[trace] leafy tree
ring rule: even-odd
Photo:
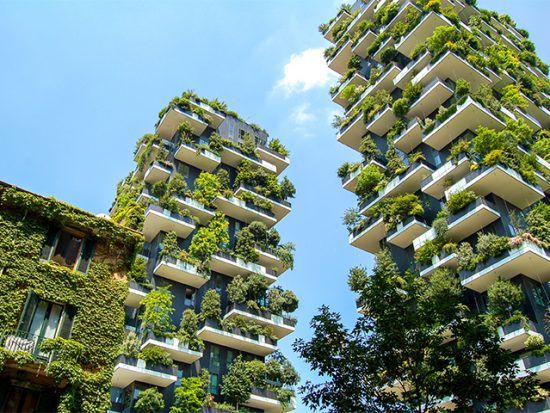
[[[175,400],[173,405],[170,409],[170,413],[195,413],[199,412],[204,403],[205,397],[206,397],[205,384],[203,379],[199,377],[190,377],[181,379],[180,384],[175,390],[174,395]]]
[[[178,339],[182,342],[188,345],[191,350],[200,351],[204,346],[203,341],[197,335],[198,330],[199,316],[191,309],[186,309],[183,313],[179,329],[177,335]]]
[[[240,405],[247,401],[250,396],[251,389],[253,384],[252,379],[247,368],[247,364],[240,354],[232,363],[227,373],[223,377],[221,388],[221,394],[229,404],[230,403],[238,409]]]
[[[195,188],[193,196],[198,201],[202,203],[207,206],[212,206],[212,202],[216,197],[218,195],[221,188],[221,184],[217,176],[208,172],[203,171],[195,181]]]
[[[164,286],[151,291],[148,293],[141,303],[143,305],[144,309],[143,313],[139,316],[143,327],[152,331],[155,335],[164,336],[171,333],[175,328],[171,321],[171,315],[174,310],[172,306],[173,295],[170,290],[170,286]]]
[[[221,312],[221,303],[220,294],[214,289],[209,289],[205,294],[201,303],[201,308],[200,319],[203,321],[208,319],[212,319],[218,321],[220,320]]]
[[[158,391],[156,387],[152,387],[143,391],[140,393],[134,406],[138,413],[154,413],[163,410],[165,405],[164,400],[162,394]]]
[[[499,280],[490,286],[487,292],[488,304],[488,308],[491,314],[493,314],[501,323],[505,319],[512,316],[514,312],[519,311],[524,300],[524,295],[520,287],[507,280]]]
[[[433,280],[422,279],[411,273],[401,274],[387,250],[382,250],[377,256],[373,275],[366,277],[355,277],[354,285],[363,304],[363,313],[351,331],[344,327],[338,314],[325,307],[312,319],[313,338],[309,341],[297,340],[293,347],[325,381],[320,383],[306,382],[301,388],[306,406],[331,412],[348,413],[361,411],[376,412],[436,412],[438,401],[450,396],[458,411],[479,412],[500,412],[507,408],[519,408],[537,396],[537,382],[533,376],[518,377],[518,369],[510,352],[500,347],[498,334],[485,321],[485,316],[470,312],[462,302],[462,290],[455,273],[436,273]],[[447,343],[446,337],[451,337],[453,342]]]
[[[362,170],[358,177],[356,190],[356,194],[361,197],[367,197],[372,194],[384,179],[384,174],[379,170],[377,166],[370,164]]]
[[[164,237],[162,241],[162,249],[160,253],[160,257],[166,256],[174,258],[178,258],[181,252],[181,249],[178,244],[177,239],[177,235],[175,231],[169,231]]]

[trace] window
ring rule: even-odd
[[[195,290],[191,288],[186,288],[185,290],[185,294],[184,305],[187,306],[194,306],[195,298]]]
[[[216,276],[215,281],[215,289],[221,296],[222,290],[222,280],[220,276]]]
[[[218,378],[218,374],[213,373],[211,374],[210,374],[209,393],[213,395],[217,395],[218,393],[218,383],[219,379]]]
[[[83,242],[83,238],[71,234],[65,231],[60,231],[51,260],[59,264],[67,267],[74,268],[78,258]]]
[[[240,129],[239,130],[239,138],[241,141],[244,140],[244,139],[247,134],[244,130]]]
[[[188,178],[189,176],[189,170],[190,170],[188,165],[183,163],[179,163],[178,166],[177,170],[184,178]]]
[[[226,368],[229,369],[234,360],[235,356],[234,352],[231,350],[227,350]]]
[[[211,348],[210,357],[210,365],[211,369],[216,369],[217,371],[220,367],[220,351],[218,347],[213,347]]]

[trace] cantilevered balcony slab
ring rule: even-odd
[[[232,304],[226,309],[226,313],[223,320],[238,317],[243,317],[261,325],[266,325],[272,328],[274,336],[280,339],[294,332],[296,322],[288,317],[275,315],[265,311],[257,311],[249,308],[245,305],[241,304]]]
[[[533,322],[529,321],[526,327],[522,321],[505,326],[498,327],[498,332],[499,336],[502,340],[500,344],[502,348],[515,352],[525,348],[525,342],[529,336],[537,334]]]
[[[506,124],[479,103],[470,97],[468,97],[463,104],[457,106],[455,113],[442,122],[438,122],[432,131],[426,134],[422,142],[428,145],[439,151],[445,147],[457,137],[467,130],[475,131],[478,127],[482,126],[499,131],[505,128]]]
[[[422,143],[422,127],[419,118],[414,118],[407,124],[406,129],[399,134],[394,137],[394,143],[397,148],[407,153],[411,152],[415,148]]]
[[[388,231],[387,242],[404,249],[411,245],[415,239],[430,229],[430,226],[426,224],[422,217],[408,217],[404,222],[399,223],[396,228]]]
[[[206,149],[202,148],[198,149],[187,143],[182,143],[178,148],[174,157],[180,161],[204,171],[212,172],[221,162],[221,157]]]
[[[400,68],[394,64],[390,64],[385,68],[383,72],[377,80],[363,92],[358,100],[346,113],[350,113],[354,108],[361,106],[367,97],[372,96],[377,92],[381,90],[386,90],[391,93],[395,88],[393,81],[394,77],[400,72]]]
[[[139,307],[141,302],[146,296],[149,291],[148,289],[131,280],[129,284],[129,289],[128,294],[125,300],[125,305],[136,308]]]
[[[344,108],[349,107],[349,101],[343,97],[343,92],[346,88],[346,87],[350,85],[354,85],[358,86],[365,85],[369,82],[367,80],[362,74],[355,72],[351,77],[351,78],[344,82],[332,96],[332,101],[337,104]]]
[[[153,184],[163,181],[164,183],[170,177],[172,170],[170,167],[155,160],[152,165],[147,169],[144,175],[144,179],[146,183]]]
[[[167,256],[163,256],[158,262],[154,270],[154,274],[161,277],[175,281],[182,284],[196,288],[200,288],[207,282],[209,278],[198,271],[196,267],[192,265],[175,258]]]
[[[181,238],[187,238],[196,227],[195,222],[189,218],[172,212],[156,205],[150,205],[145,212],[145,217],[143,229],[143,233],[146,241],[150,242],[160,231],[168,232],[173,231]]]
[[[524,112],[520,109],[516,109],[515,114],[516,114],[516,118],[520,118],[524,120],[529,127],[535,132],[537,132],[542,129],[542,126],[540,122],[535,118],[529,114]]]
[[[450,181],[451,184],[460,180],[470,172],[471,163],[469,159],[465,154],[461,154],[457,161],[451,160],[447,162],[436,170],[428,177],[421,182],[421,191],[437,199],[443,198]]]
[[[483,198],[479,198],[458,212],[448,217],[448,230],[447,234],[450,239],[457,241],[461,241],[467,238],[471,235],[479,231],[500,218],[500,213],[496,210],[496,206],[491,202]]]
[[[173,360],[189,364],[193,363],[202,357],[203,352],[191,350],[185,343],[180,342],[178,338],[174,338],[160,337],[151,332],[149,332],[144,338],[140,350],[142,351],[146,348],[153,347],[157,347],[167,352]]]
[[[340,128],[337,139],[339,142],[357,151],[359,151],[360,146],[362,138],[367,132],[367,129],[364,121],[364,117],[362,112],[358,112],[348,124]]]
[[[236,328],[230,331],[224,331],[214,320],[206,320],[204,324],[199,330],[197,334],[202,340],[222,346],[231,348],[248,353],[260,356],[266,356],[277,351],[277,342],[261,335],[256,335],[242,332]]]
[[[441,268],[449,268],[456,269],[458,266],[458,259],[456,253],[447,253],[443,252],[438,256],[433,257],[431,264],[427,265],[422,265],[420,268],[420,277],[428,277],[432,275],[435,271]]]
[[[368,57],[368,50],[378,37],[378,35],[372,31],[368,30],[354,43],[352,47],[352,51],[359,56],[364,59]]]
[[[156,131],[158,135],[166,139],[171,140],[175,134],[180,124],[186,122],[190,125],[194,133],[199,136],[205,131],[208,126],[208,124],[196,114],[190,111],[184,110],[177,107],[171,107],[160,120]]]
[[[282,262],[278,256],[277,252],[271,249],[265,248],[255,245],[254,250],[258,253],[259,257],[258,264],[268,269],[273,269],[279,276],[289,268],[284,266]]]
[[[263,169],[269,172],[277,173],[277,167],[266,160],[248,155],[236,148],[228,146],[224,146],[221,156],[222,163],[237,168],[242,161],[245,160],[249,161],[252,165]]]
[[[540,187],[531,184],[524,180],[519,173],[500,164],[490,167],[483,167],[477,170],[471,172],[458,182],[448,189],[445,193],[447,200],[455,192],[463,190],[471,190],[481,196],[485,196],[490,193],[493,193],[519,208],[523,209],[544,198],[545,194]]]
[[[412,80],[413,83],[420,83],[425,86],[435,78],[439,78],[444,79],[449,78],[455,81],[461,78],[467,80],[470,84],[473,92],[477,91],[482,84],[491,84],[491,79],[469,63],[454,53],[449,51],[435,62],[430,64],[420,71]]]
[[[367,129],[372,132],[379,136],[383,136],[390,130],[397,120],[395,115],[392,109],[389,105],[382,109],[369,121],[367,125]]]
[[[412,80],[414,76],[428,66],[430,62],[432,57],[429,52],[425,52],[418,56],[413,60],[395,77],[393,81],[395,86],[401,89],[405,89],[408,83]]]
[[[268,147],[261,145],[257,145],[257,153],[260,159],[270,164],[275,166],[277,175],[281,173],[290,165],[290,160],[287,156],[283,155],[276,151]]]
[[[425,118],[446,101],[455,93],[443,80],[436,78],[426,85],[417,100],[413,102],[406,116],[411,119],[417,117],[423,119]]]
[[[354,171],[349,173],[344,177],[342,179],[342,184],[343,188],[351,192],[355,193],[356,188],[359,175],[363,169],[370,165],[374,165],[374,166],[378,167],[381,172],[385,171],[386,167],[382,163],[381,161],[373,159],[368,162],[363,162],[359,168]]]
[[[361,214],[365,214],[380,201],[388,197],[400,195],[407,193],[414,193],[419,190],[421,181],[427,176],[433,172],[433,168],[423,161],[420,161],[410,165],[408,170],[403,174],[391,180],[383,190],[363,201],[359,207]]]
[[[386,237],[386,226],[382,217],[370,220],[363,226],[353,231],[349,236],[349,243],[355,247],[356,247],[373,254],[380,251],[380,241]]]
[[[351,18],[351,15],[345,10],[341,10],[333,21],[326,30],[323,35],[325,39],[332,43],[334,43],[335,40],[332,34],[332,32],[334,28],[345,20]]]
[[[347,31],[351,35],[355,34],[359,27],[360,23],[366,20],[373,20],[376,7],[378,1],[372,1],[368,0],[370,1],[360,3],[359,6],[361,9],[356,17],[352,21],[349,25]]]
[[[465,287],[481,293],[485,291],[495,282],[499,279],[510,279],[518,275],[522,274],[538,282],[543,283],[550,281],[550,257],[547,250],[529,241],[525,241],[518,247],[506,252],[498,257],[492,257],[486,262],[478,264],[475,270],[471,271],[460,271],[461,284]]]
[[[262,275],[270,284],[277,281],[277,272],[258,264],[247,262],[237,257],[232,256],[228,254],[219,252],[212,255],[210,262],[210,270],[233,277],[240,275],[245,276],[254,273]]]
[[[148,384],[164,388],[176,382],[177,378],[176,371],[178,370],[174,367],[169,367],[158,365],[153,365],[147,364],[144,360],[127,358],[123,356],[119,356],[115,365],[112,380],[112,386],[120,388],[125,388],[132,383],[137,381]]]
[[[523,374],[530,373],[534,374],[541,383],[545,383],[550,381],[550,354],[546,352],[543,356],[539,356],[531,355],[519,360],[518,363],[523,370]],[[520,372],[520,376],[522,375]]]
[[[283,404],[278,400],[277,393],[271,390],[253,387],[249,399],[242,405],[263,411],[265,413],[287,413],[296,409],[296,402],[294,397],[287,403]]]
[[[203,204],[189,197],[184,197],[174,196],[174,198],[182,208],[188,210],[192,216],[197,217],[202,225],[206,224],[213,218],[215,214],[215,210],[211,208],[207,207]]]
[[[206,119],[209,124],[213,129],[217,129],[225,119],[225,114],[218,110],[213,108],[209,105],[207,103],[190,98],[189,102],[191,105],[203,110],[205,114]]]
[[[340,47],[332,58],[328,60],[328,67],[341,75],[343,75],[347,72],[348,68],[347,67],[349,60],[353,54],[352,49],[352,42],[350,38],[342,45]]]
[[[395,41],[392,37],[388,37],[373,54],[371,58],[379,63],[382,63],[382,54],[385,50],[390,48],[394,45]]]
[[[422,14],[422,10],[413,3],[413,1],[408,0],[403,2],[398,12],[393,19],[388,22],[385,26],[381,28],[381,31],[389,31],[391,34],[391,30],[399,23],[404,23],[406,20],[408,15],[410,11],[415,11]]]
[[[280,200],[273,197],[267,197],[259,193],[252,187],[246,184],[242,184],[235,190],[235,195],[238,195],[242,193],[246,192],[250,193],[266,202],[270,202],[272,205],[271,211],[277,221],[281,220],[289,213],[290,213],[292,208],[290,203],[285,200]]]
[[[532,117],[538,120],[544,129],[550,129],[550,111],[544,107],[540,107],[531,100],[527,96],[523,95],[524,98],[527,104],[527,108],[523,111],[528,114]]]
[[[226,215],[246,223],[250,223],[254,221],[260,221],[264,223],[269,227],[271,227],[277,223],[277,220],[272,212],[256,206],[235,197],[226,198],[222,196],[217,196],[213,203]]]
[[[417,45],[421,43],[424,43],[427,37],[432,36],[436,28],[442,26],[452,26],[452,23],[446,18],[438,13],[432,11],[423,17],[417,26],[402,38],[395,46],[396,49],[405,56],[409,56]]]

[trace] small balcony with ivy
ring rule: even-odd
[[[346,9],[342,8],[339,12],[336,17],[334,17],[331,21],[325,28],[322,33],[325,39],[332,43],[334,43],[335,40],[332,33],[333,29],[347,19],[351,19],[351,14]]]
[[[415,76],[426,67],[428,66],[431,61],[432,57],[431,53],[427,51],[412,59],[393,80],[395,86],[401,89],[405,89],[408,83],[410,83]]]
[[[149,242],[156,237],[160,231],[166,232],[175,231],[180,238],[186,238],[195,230],[196,226],[195,222],[190,218],[163,208],[157,205],[150,205],[145,212],[145,218],[143,228],[144,239]]]
[[[420,263],[419,268],[419,273],[421,277],[428,277],[440,268],[458,269],[458,257],[456,252],[451,252],[443,251],[437,255],[433,256],[427,263]]]
[[[347,41],[342,41],[333,48],[331,52],[327,57],[327,63],[329,68],[341,75],[345,75],[348,69],[347,68],[348,63],[353,54],[352,47],[352,40],[348,39]]]
[[[340,84],[335,86],[331,91],[332,101],[340,106],[345,109],[349,106],[349,100],[344,98],[345,93],[343,93],[347,86],[367,86],[368,82],[364,75],[356,71],[351,76],[351,77],[344,82]]]
[[[163,255],[159,260],[154,270],[154,274],[173,281],[196,288],[200,288],[208,281],[209,277],[206,275],[199,272],[195,266],[168,255]]]
[[[260,310],[253,309],[244,304],[232,303],[226,309],[226,313],[223,320],[226,320],[240,316],[250,320],[261,325],[270,326],[273,331],[274,336],[278,339],[281,339],[294,332],[296,323],[296,320],[284,315],[276,315],[266,310],[258,309]]]
[[[160,162],[155,160],[147,169],[144,175],[144,181],[150,184],[154,184],[158,182],[163,182],[167,181],[173,171],[173,167],[169,164]]]
[[[422,121],[418,118],[410,119],[403,129],[403,130],[397,133],[393,137],[393,141],[396,148],[406,153],[409,153],[422,143],[422,133],[423,125]]]
[[[423,119],[439,107],[451,97],[453,96],[454,91],[450,83],[439,78],[435,78],[424,87],[419,95],[415,100],[410,102],[410,107],[407,113],[407,117],[410,119],[419,118]]]
[[[264,276],[270,284],[276,281],[278,276],[277,272],[271,269],[258,264],[252,263],[224,252],[218,252],[213,254],[210,260],[210,270],[233,277],[240,275],[245,276],[254,273]]]
[[[522,375],[530,373],[535,375],[538,380],[542,383],[546,383],[550,381],[550,353],[545,353],[542,355],[538,355],[532,354],[520,359],[518,362],[521,370],[520,375]]]
[[[154,364],[138,358],[129,358],[122,355],[117,358],[113,373],[112,386],[123,389],[134,382],[140,382],[164,388],[176,382],[177,380],[177,368],[174,366],[167,366],[159,364]]]
[[[157,347],[169,354],[172,360],[188,364],[192,364],[201,358],[203,354],[202,351],[191,350],[187,344],[183,343],[176,337],[170,337],[158,335],[151,331],[147,331],[142,338],[142,343],[140,347],[141,351],[149,347]]]

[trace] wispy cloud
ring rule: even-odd
[[[305,125],[316,120],[316,116],[310,111],[310,103],[304,103],[295,107],[290,115],[290,119],[296,126],[300,127]]]
[[[323,54],[323,48],[309,48],[300,53],[291,55],[289,61],[284,67],[284,76],[277,84],[275,88],[284,91],[287,96],[294,93],[299,93],[306,92],[316,87],[325,87],[336,77],[327,66]]]

